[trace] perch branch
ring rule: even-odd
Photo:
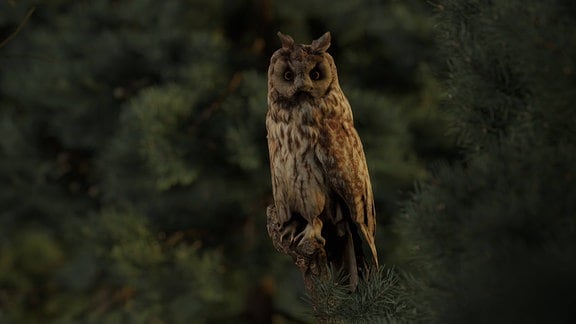
[[[310,249],[303,250],[298,248],[298,246],[287,237],[282,235],[283,226],[278,220],[276,210],[274,204],[267,207],[267,230],[274,246],[279,252],[291,256],[294,262],[301,272],[303,276],[305,288],[313,297],[315,293],[315,283],[320,279],[326,279],[328,275],[328,267],[326,253],[322,244],[318,243]]]

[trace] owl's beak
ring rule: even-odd
[[[309,80],[304,76],[299,76],[295,78],[294,85],[295,87],[297,92],[309,92],[313,90],[312,82]]]

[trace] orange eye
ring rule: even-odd
[[[292,81],[294,76],[292,71],[289,71],[289,70],[284,73],[284,79],[287,81]]]
[[[310,78],[313,80],[319,80],[321,76],[320,72],[317,70],[312,70],[310,73]]]

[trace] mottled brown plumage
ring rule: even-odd
[[[293,256],[296,262],[305,262],[307,257],[319,256],[347,273],[352,291],[356,287],[360,273],[370,260],[377,265],[377,255],[374,239],[376,223],[372,189],[361,141],[354,127],[351,107],[340,87],[333,58],[326,51],[330,45],[330,34],[326,33],[310,45],[295,44],[292,37],[278,33],[283,46],[272,55],[268,72],[268,110],[266,118],[274,203],[269,210],[269,232],[279,250]],[[370,259],[365,261],[362,245],[369,247]]]

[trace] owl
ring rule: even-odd
[[[295,44],[291,37],[278,32],[282,47],[272,54],[268,71],[268,108],[266,116],[266,124],[274,203],[268,210],[273,212],[273,228],[268,227],[269,234],[279,233],[275,247],[294,256],[312,256],[317,253],[324,255],[327,263],[343,271],[347,276],[351,290],[355,290],[360,275],[369,262],[378,265],[377,253],[374,240],[376,222],[372,188],[362,144],[354,125],[351,107],[339,85],[337,71],[333,58],[327,53],[331,40],[329,31],[309,45]]]

